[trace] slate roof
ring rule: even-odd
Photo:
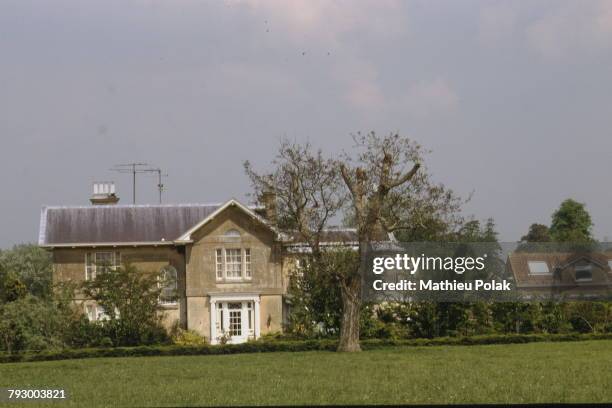
[[[222,204],[182,204],[178,205],[108,205],[64,207],[42,207],[39,236],[39,245],[48,246],[60,244],[111,243],[137,243],[168,241],[172,241],[214,212]]]

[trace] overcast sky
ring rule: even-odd
[[[310,142],[332,153],[351,146],[350,134],[357,131],[398,132],[413,138],[432,150],[426,161],[436,179],[464,195],[476,191],[465,212],[481,219],[494,216],[503,240],[518,240],[532,222],[550,223],[550,215],[563,199],[571,197],[587,204],[594,221],[596,238],[612,237],[612,1],[334,1],[202,1],[180,0],[154,1],[55,1],[4,0],[0,1],[0,247],[36,240],[41,205],[87,205],[93,180],[115,180],[122,203],[131,203],[130,177],[107,171],[113,164],[143,160],[167,170],[165,202],[220,202],[232,197],[244,200],[250,186],[240,163],[246,158],[262,169],[271,160],[281,137]],[[140,203],[156,202],[155,178],[139,178]]]

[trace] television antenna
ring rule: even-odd
[[[162,204],[162,194],[165,190],[165,186],[162,182],[162,177],[168,177],[168,174],[163,173],[161,168],[148,168],[150,169],[145,169],[142,171],[152,173],[157,173],[158,180],[157,189],[158,187],[159,197],[159,204]]]
[[[149,165],[146,163],[141,163],[133,162],[135,163],[119,164],[115,165],[109,170],[114,171],[121,173],[131,173],[133,182],[133,204],[136,204],[136,174],[140,173],[144,173],[148,171],[148,170],[142,167]]]

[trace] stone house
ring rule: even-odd
[[[217,204],[137,205],[118,205],[113,186],[95,184],[90,206],[71,206],[43,207],[40,222],[39,245],[52,253],[54,281],[70,281],[78,284],[108,269],[127,262],[143,272],[162,273],[170,283],[164,288],[160,300],[164,310],[164,322],[169,327],[177,322],[182,327],[197,331],[214,344],[224,335],[229,336],[232,343],[243,342],[250,338],[257,338],[266,333],[281,331],[288,312],[286,295],[290,271],[306,246],[296,238],[282,234],[275,227],[274,197],[267,197],[265,206],[259,207],[247,206],[233,199]],[[103,319],[107,312],[78,292],[74,301],[81,306],[91,320]],[[350,242],[355,240],[355,231],[348,229],[335,229],[327,232],[328,240],[336,242]]]

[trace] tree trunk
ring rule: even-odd
[[[340,332],[340,339],[337,351],[342,352],[354,352],[361,351],[359,340],[360,312],[361,300],[360,294],[361,286],[360,279],[353,278],[343,286],[341,291],[343,308]]]

